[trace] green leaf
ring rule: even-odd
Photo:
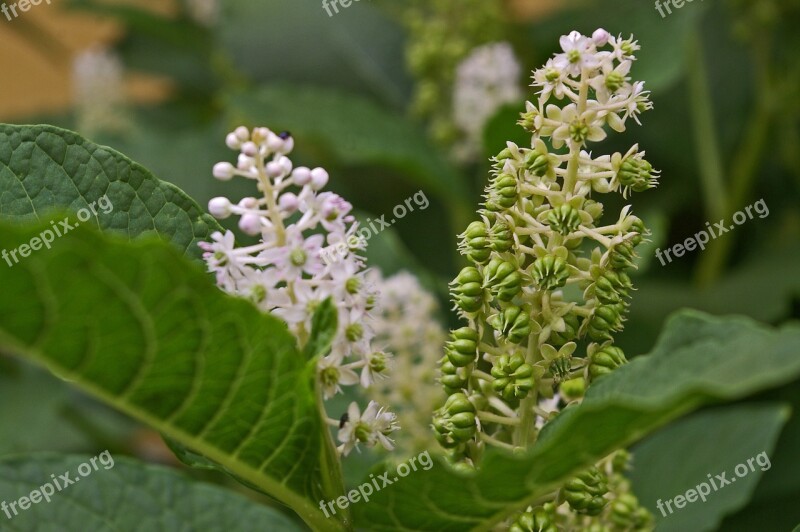
[[[752,495],[765,469],[770,469],[773,449],[790,412],[786,405],[769,403],[765,404],[751,404],[704,411],[682,420],[655,434],[636,447],[634,453],[634,468],[630,475],[637,498],[656,516],[659,532],[692,530],[699,532],[717,529],[723,517],[745,505]],[[697,500],[678,509],[672,501],[667,508],[665,502],[696,488],[700,483],[706,483],[706,487],[700,487],[706,500]],[[729,485],[722,486],[715,476],[724,473]],[[748,467],[747,460],[752,460],[753,469]],[[708,475],[716,482],[712,487]],[[744,469],[736,467],[744,463]],[[660,500],[662,510],[657,506]]]
[[[5,522],[4,529],[19,531],[62,531],[73,532],[112,530],[145,531],[152,530],[257,531],[295,532],[303,529],[275,509],[260,505],[230,491],[210,484],[195,481],[166,467],[148,465],[123,457],[112,457],[114,465],[105,455],[95,461],[98,469],[83,478],[78,471],[86,471],[85,463],[91,465],[89,456],[35,454],[24,457],[8,458],[0,461],[0,500],[12,503],[48,483],[54,494],[23,511],[17,504],[13,509],[7,505],[8,514],[0,514],[0,520]],[[57,478],[68,472],[70,480],[82,480],[56,490],[50,475]]]
[[[443,199],[451,211],[451,217],[464,217],[469,194],[461,176],[439,153],[433,150],[424,133],[401,116],[386,111],[364,99],[322,88],[282,86],[265,88],[258,91],[231,95],[228,100],[232,123],[267,124],[270,128],[289,130],[299,140],[298,145],[308,148],[315,145],[324,147],[341,164],[353,166],[371,166],[396,170],[416,186]],[[380,178],[376,180],[376,194],[380,189]]]
[[[304,353],[306,360],[315,359],[326,355],[330,350],[337,331],[338,323],[338,310],[330,297],[324,300],[315,311],[312,320],[312,328],[310,337],[304,348]]]
[[[0,299],[0,349],[44,365],[56,374],[218,464],[234,475],[293,508],[309,525],[336,529],[338,522],[325,519],[314,501],[338,495],[321,464],[327,464],[332,448],[322,440],[327,435],[320,418],[311,376],[293,338],[282,321],[258,311],[250,302],[222,294],[202,270],[186,261],[174,247],[156,238],[128,242],[81,226],[56,241],[50,250],[38,250],[12,267],[0,266],[0,286],[4,286],[4,297]],[[39,234],[48,224],[25,228],[0,224],[0,249],[14,249]]]
[[[800,328],[791,325],[779,330],[770,329],[744,318],[717,318],[686,310],[672,317],[650,356],[638,357],[591,387],[582,405],[566,409],[548,425],[531,451],[523,457],[514,457],[497,450],[488,452],[479,472],[471,477],[456,474],[441,460],[430,471],[410,476],[376,493],[368,505],[356,505],[356,523],[368,524],[372,530],[437,530],[444,531],[487,530],[537,498],[555,489],[568,478],[616,449],[630,445],[664,424],[705,404],[739,399],[794,380],[800,375]]]
[[[198,241],[208,240],[211,233],[222,229],[217,222],[179,189],[158,179],[147,170],[116,151],[90,142],[71,132],[50,126],[28,126],[0,125],[0,217],[23,221],[38,220],[45,211],[58,208],[76,211],[87,209],[95,202],[95,214],[86,222],[102,229],[121,233],[130,238],[153,231],[172,242],[191,257],[199,257],[201,253],[197,246]],[[100,209],[96,204],[105,195],[114,209]]]

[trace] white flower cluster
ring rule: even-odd
[[[510,44],[505,42],[492,43],[475,48],[461,63],[457,68],[453,99],[453,121],[466,136],[465,143],[456,149],[458,157],[465,158],[478,154],[482,143],[482,136],[485,125],[504,104],[520,102],[523,96],[520,86],[522,69]]]
[[[359,240],[354,237],[357,226],[351,213],[352,206],[339,195],[323,190],[330,178],[323,168],[294,167],[288,156],[294,146],[294,140],[288,132],[277,133],[262,127],[251,130],[240,126],[226,137],[226,145],[239,153],[237,166],[224,161],[214,166],[213,175],[223,181],[239,176],[254,180],[263,197],[246,197],[235,204],[225,197],[214,198],[209,203],[209,212],[218,219],[239,215],[239,228],[246,234],[259,237],[258,244],[237,248],[232,231],[212,234],[212,242],[201,243],[209,270],[215,272],[219,286],[227,292],[249,298],[263,311],[278,316],[286,322],[302,347],[307,342],[314,312],[324,300],[331,297],[338,310],[338,329],[331,352],[318,362],[318,383],[326,400],[341,391],[341,386],[360,384],[367,389],[386,369],[389,355],[372,349],[373,330],[371,312],[377,297],[366,283],[364,262],[356,253]],[[359,442],[371,446],[378,442],[391,449],[391,441],[385,436],[398,428],[393,414],[378,411],[376,407],[369,406],[364,416],[373,411],[381,423],[362,424],[355,430],[358,419],[342,423],[339,437],[343,444],[339,449],[346,453]],[[321,251],[326,242],[329,246],[345,241],[349,246],[341,255],[341,259],[330,264],[323,263]],[[330,424],[339,425],[339,421],[327,420]]]
[[[116,132],[125,130],[128,123],[124,108],[125,104],[124,69],[121,59],[112,51],[101,47],[92,47],[78,54],[74,59],[72,73],[73,97],[77,119],[77,128],[85,135],[93,135],[99,132]]]
[[[384,279],[375,269],[370,274],[370,283],[380,288],[380,302],[375,311],[375,341],[393,353],[391,371],[393,375],[402,375],[403,379],[380,379],[370,390],[370,396],[382,404],[390,405],[397,411],[398,419],[403,429],[397,436],[398,461],[415,454],[435,444],[430,427],[430,411],[443,403],[445,397],[437,381],[437,361],[441,358],[447,336],[437,317],[439,306],[435,298],[422,287],[416,277],[406,271]]]
[[[607,134],[603,127],[606,123],[617,132],[625,132],[627,119],[632,118],[639,124],[638,114],[653,108],[643,81],[630,82],[628,74],[635,59],[634,54],[640,48],[635,40],[611,36],[606,30],[597,29],[590,38],[575,31],[560,38],[562,53],[558,53],[541,68],[534,71],[532,86],[540,87],[538,105],[527,101],[523,124],[537,137],[551,137],[553,147],[560,150],[566,143],[571,150],[579,150],[588,141],[597,142],[606,138]],[[657,173],[652,173],[643,160],[644,152],[639,152],[635,144],[625,155],[604,156],[593,160],[585,150],[580,153],[580,174],[599,192],[606,193],[622,188],[626,196],[628,191],[650,188]],[[563,107],[550,103],[551,97],[561,101],[565,98],[572,101]],[[640,170],[638,178],[625,170]]]

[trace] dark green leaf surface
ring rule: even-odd
[[[232,492],[210,484],[195,481],[171,469],[143,464],[127,458],[113,457],[113,464],[104,456],[102,462],[96,459],[98,469],[84,478],[78,472],[78,468],[85,472],[91,456],[75,456],[43,454],[0,460],[0,501],[14,502],[51,481],[51,475],[58,477],[68,472],[70,480],[81,480],[54,492],[48,503],[45,498],[23,511],[16,504],[17,515],[7,506],[9,515],[0,512],[0,529],[11,532],[107,532],[115,531],[138,532],[166,531],[253,532],[268,530],[278,532],[295,532],[303,529],[272,508],[260,505]]]
[[[128,242],[81,227],[56,240],[51,250],[42,249],[10,268],[0,263],[0,284],[5,290],[0,302],[0,349],[40,363],[93,395],[157,429],[166,436],[223,466],[226,470],[294,508],[307,522],[321,521],[334,529],[337,522],[325,520],[314,501],[333,495],[324,491],[321,464],[330,454],[323,448],[323,431],[313,392],[313,381],[295,341],[281,321],[260,312],[249,302],[225,295],[215,287],[204,272],[181,257],[171,245],[155,239]],[[46,225],[27,228],[0,225],[0,249],[12,249],[36,236]]]
[[[630,475],[635,493],[656,518],[659,532],[708,531],[717,529],[724,516],[745,505],[752,495],[764,472],[763,467],[770,468],[775,444],[789,416],[788,406],[779,404],[752,404],[704,411],[676,423],[655,434],[634,449],[634,469]],[[701,498],[678,509],[672,501],[668,508],[664,503],[695,488],[703,482],[707,485],[699,489],[708,491],[705,502]],[[736,469],[739,464],[747,464],[748,459],[753,460],[753,469]],[[716,476],[723,473],[731,483],[724,486]],[[708,475],[715,481],[714,487],[709,481]],[[660,500],[662,509],[656,507]]]
[[[413,475],[377,493],[369,504],[356,505],[357,523],[368,523],[372,530],[437,530],[444,531],[487,530],[536,498],[555,488],[571,475],[618,448],[628,446],[662,425],[706,403],[738,399],[795,380],[800,373],[800,328],[792,326],[777,330],[767,329],[746,318],[716,318],[686,310],[673,317],[650,355],[636,358],[629,364],[597,382],[589,391],[582,406],[567,409],[549,425],[528,455],[516,458],[500,452],[489,452],[478,474],[470,478],[453,473],[441,461],[430,471]]]
[[[95,207],[96,213],[85,222],[102,229],[115,231],[132,238],[147,232],[156,232],[180,248],[187,256],[200,257],[201,251],[196,247],[199,241],[208,240],[211,233],[220,229],[218,223],[179,189],[156,178],[146,169],[112,149],[94,144],[71,132],[50,126],[28,126],[0,125],[0,217],[23,221],[40,219],[47,210],[66,209],[76,212],[107,195],[114,210]]]

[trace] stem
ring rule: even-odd
[[[757,167],[765,149],[774,115],[770,109],[768,87],[772,86],[769,63],[770,51],[769,42],[762,36],[755,41],[755,50],[756,80],[755,84],[757,92],[755,106],[746,126],[745,136],[731,163],[731,190],[728,202],[723,213],[712,221],[730,218],[737,209],[741,208],[750,196]],[[700,258],[696,267],[695,280],[701,286],[708,285],[717,279],[726,265],[731,252],[734,240],[729,236],[725,238],[712,240],[707,250]]]
[[[727,202],[727,196],[723,176],[723,166],[718,143],[713,113],[713,103],[711,99],[709,85],[703,55],[702,39],[698,31],[694,33],[689,46],[689,79],[690,101],[692,108],[694,135],[704,197],[706,214],[709,219],[718,220],[725,216]]]
[[[478,411],[478,418],[484,421],[501,424],[508,425],[519,425],[521,421],[517,418],[511,418],[494,414],[489,412],[483,411]]]

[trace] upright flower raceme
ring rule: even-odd
[[[632,82],[628,75],[638,46],[634,40],[614,37],[600,28],[591,37],[574,32],[560,38],[561,51],[533,74],[533,86],[538,88],[538,101],[527,103],[520,124],[533,135],[530,148],[510,143],[495,159],[484,208],[461,236],[460,250],[470,263],[451,284],[452,299],[466,325],[453,331],[440,366],[440,380],[449,398],[435,414],[433,423],[436,436],[457,468],[478,468],[487,445],[515,451],[531,447],[542,428],[567,403],[580,401],[588,385],[626,362],[624,352],[614,345],[614,333],[622,330],[632,284],[627,272],[636,266],[635,248],[648,235],[644,225],[628,205],[617,215],[606,214],[596,195],[617,192],[625,196],[654,187],[659,176],[636,145],[624,154],[594,156],[588,146],[605,138],[609,129],[619,131],[651,106],[642,82]],[[630,493],[622,472],[626,467],[624,451],[608,457],[567,484],[546,505],[530,508],[507,525],[513,530],[589,529],[598,525],[613,530],[637,530],[649,527],[650,517]]]
[[[126,104],[124,80],[124,69],[121,59],[111,50],[100,47],[93,47],[79,53],[74,59],[72,73],[73,96],[79,130],[86,135],[95,135],[99,133],[120,133],[129,129],[130,123],[126,111]]]
[[[446,339],[446,332],[438,321],[439,306],[434,296],[427,292],[413,275],[407,272],[402,272],[385,279],[375,270],[370,270],[370,283],[375,285],[380,293],[380,300],[375,312],[375,343],[392,351],[391,373],[403,378],[377,378],[368,395],[372,398],[395,409],[403,430],[398,433],[396,459],[402,461],[436,445],[430,430],[430,411],[443,403],[444,395],[436,380],[436,364]]]
[[[288,157],[295,144],[289,132],[277,133],[262,127],[251,130],[240,126],[226,137],[228,147],[239,152],[237,164],[222,162],[214,166],[213,175],[224,182],[238,176],[255,181],[262,197],[246,197],[235,203],[222,196],[209,201],[209,212],[219,220],[238,215],[240,231],[258,239],[258,244],[237,247],[232,231],[212,233],[212,241],[200,244],[210,271],[215,272],[218,285],[227,292],[248,298],[264,312],[270,313],[285,321],[301,347],[308,341],[313,313],[323,301],[330,297],[338,310],[338,328],[331,352],[317,363],[318,386],[326,400],[347,386],[359,384],[369,388],[376,376],[385,371],[388,354],[372,350],[372,312],[377,296],[367,284],[364,261],[357,253],[360,240],[354,237],[357,226],[351,213],[352,206],[339,195],[325,190],[330,175],[322,168],[295,167]],[[368,447],[379,443],[388,449],[392,447],[389,435],[398,428],[394,415],[370,403],[362,416],[354,402],[342,420],[327,419],[329,424],[339,426],[340,451],[346,454],[360,443]],[[327,246],[337,246],[336,261],[323,261],[323,249]]]

